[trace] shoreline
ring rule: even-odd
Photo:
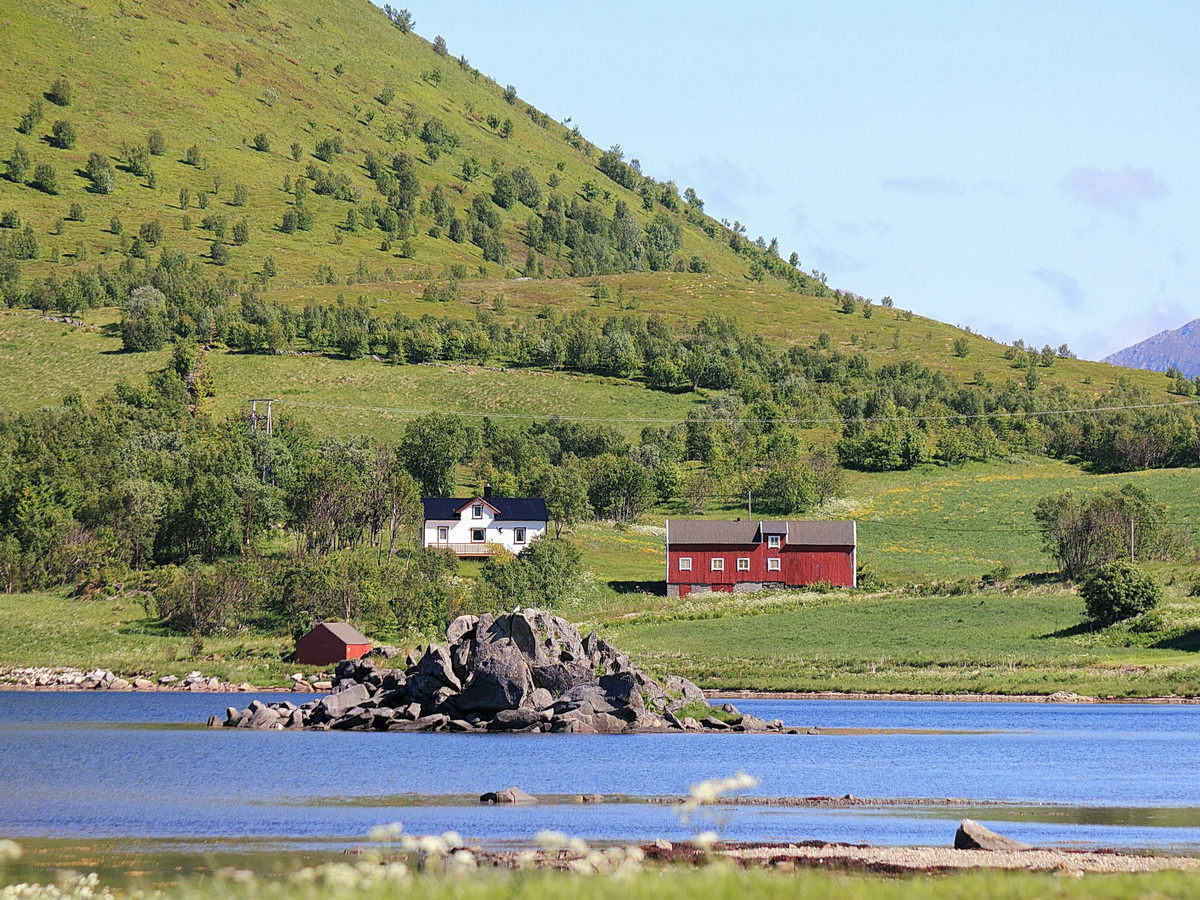
[[[88,672],[72,667],[52,667],[0,666],[0,691],[56,691],[111,690],[139,692],[252,693],[326,693],[330,687],[328,676],[310,681],[296,675],[290,676],[289,683],[271,686],[259,686],[244,682],[224,682],[214,676],[206,676],[197,671],[182,677],[152,678],[138,675],[122,676],[107,670],[96,669]],[[1105,704],[1200,705],[1200,698],[1175,695],[1146,697],[1088,696],[1066,691],[1057,691],[1050,694],[1008,694],[972,692],[954,693],[833,691],[788,691],[745,689],[703,689],[707,700],[798,700],[1003,703],[1074,703]]]
[[[1174,695],[1153,697],[1094,697],[1061,691],[1050,694],[1001,694],[968,692],[952,694],[938,694],[911,692],[881,693],[873,692],[807,691],[769,691],[744,689],[732,690],[704,689],[704,695],[711,700],[808,700],[853,701],[952,702],[999,703],[1068,703],[1115,704],[1200,705],[1200,697],[1186,697]]]

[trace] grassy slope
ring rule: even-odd
[[[317,222],[311,231],[285,235],[276,230],[290,197],[282,191],[283,179],[305,171],[317,141],[341,134],[347,151],[332,164],[369,197],[378,196],[361,163],[369,149],[386,159],[401,149],[418,158],[424,196],[435,183],[443,185],[460,214],[477,191],[491,192],[491,160],[506,168],[528,165],[547,192],[551,172],[562,181],[558,190],[570,199],[590,179],[610,192],[609,210],[620,197],[642,218],[640,197],[603,177],[589,156],[567,143],[559,123],[535,124],[524,102],[506,103],[499,85],[448,57],[439,57],[422,37],[401,35],[367,0],[297,0],[233,4],[176,0],[104,0],[84,6],[51,0],[8,5],[0,17],[10,50],[0,67],[6,90],[0,94],[0,126],[11,129],[0,150],[7,160],[13,140],[22,143],[36,162],[51,162],[58,171],[62,188],[57,197],[0,180],[0,209],[16,208],[37,232],[42,249],[40,262],[27,264],[26,271],[41,275],[53,268],[50,252],[73,253],[77,240],[85,244],[91,261],[104,260],[119,242],[108,230],[109,217],[119,216],[128,230],[157,217],[164,225],[167,243],[202,258],[212,238],[198,224],[209,213],[250,220],[253,236],[248,247],[234,247],[229,273],[245,276],[255,273],[267,253],[277,257],[283,287],[310,284],[319,264],[331,264],[340,279],[355,272],[361,259],[379,276],[390,266],[397,274],[459,262],[474,268],[483,261],[479,248],[427,236],[428,216],[418,216],[417,258],[410,261],[380,250],[380,231],[343,233],[341,244],[334,242],[335,226],[344,222],[349,202],[311,196]],[[91,151],[107,153],[117,165],[123,143],[139,144],[155,127],[165,133],[167,154],[153,158],[157,185],[119,170],[116,191],[107,197],[89,193],[82,169]],[[437,115],[461,143],[431,164],[418,137],[385,136],[389,124],[399,126],[410,104],[420,122]],[[14,127],[29,105],[61,74],[70,78],[75,94],[66,109],[46,102],[45,118],[32,136],[19,135]],[[703,254],[720,277],[745,274],[745,261],[689,225],[681,252]],[[80,136],[73,150],[53,149],[45,138],[57,118],[70,120]],[[525,259],[519,244],[527,210],[519,204],[505,216],[517,266]],[[82,203],[89,218],[83,223],[68,222],[63,236],[49,233],[74,200]],[[193,230],[183,231],[179,189],[191,190]],[[514,134],[506,140],[487,125],[488,115],[513,119]],[[251,203],[242,209],[229,205],[235,182],[248,186]],[[460,166],[472,156],[484,167],[473,183],[464,182]],[[202,169],[186,165],[183,155],[195,143],[206,161]],[[270,136],[270,152],[255,151],[251,141],[260,131]],[[206,212],[193,206],[201,190],[214,196]],[[376,98],[388,86],[397,97],[386,107]],[[293,140],[305,150],[299,163],[290,158]]]

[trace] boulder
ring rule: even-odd
[[[471,663],[471,676],[454,702],[461,713],[493,714],[501,710],[519,708],[533,689],[529,668],[523,655],[511,642],[490,642],[485,646],[478,647]],[[481,628],[488,617],[484,617],[479,624]]]
[[[954,838],[954,848],[959,849],[971,849],[995,851],[1031,850],[1031,846],[1003,836],[970,819],[964,819],[960,823]]]
[[[484,803],[525,805],[537,803],[538,799],[514,785],[506,789],[481,795],[480,802]]]
[[[367,702],[370,698],[370,693],[364,685],[356,683],[352,683],[333,693],[329,694],[320,700],[317,705],[325,715],[332,719],[336,719],[349,709]]]
[[[447,643],[452,646],[458,644],[462,638],[473,632],[479,620],[479,616],[469,615],[464,615],[458,617],[451,622],[447,628]]]
[[[507,709],[497,712],[487,727],[491,731],[510,731],[528,728],[541,723],[541,715],[538,710],[527,708]]]

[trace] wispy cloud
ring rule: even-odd
[[[1069,172],[1059,184],[1067,196],[1086,207],[1102,213],[1113,213],[1131,222],[1136,221],[1140,209],[1144,204],[1161,199],[1170,193],[1169,187],[1149,168],[1126,167],[1120,170],[1104,170],[1087,167],[1077,167]]]
[[[1066,306],[1071,309],[1078,309],[1085,305],[1086,296],[1084,291],[1075,278],[1062,271],[1042,268],[1033,271],[1034,277],[1058,295]]]
[[[967,192],[967,186],[961,182],[939,176],[925,176],[923,177],[886,177],[881,180],[882,186],[887,191],[911,194],[924,197],[948,197],[961,196]]]

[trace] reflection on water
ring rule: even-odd
[[[739,707],[758,716],[840,732],[815,735],[461,735],[257,732],[191,726],[232,704],[243,708],[252,698],[244,695],[53,693],[0,693],[0,834],[15,836],[113,836],[244,840],[250,837],[334,843],[356,839],[381,822],[401,820],[409,831],[438,832],[450,828],[490,845],[523,840],[547,827],[597,840],[686,839],[695,829],[681,825],[669,804],[647,802],[647,798],[680,795],[699,780],[744,770],[763,779],[754,794],[765,797],[955,798],[954,805],[827,808],[734,805],[714,810],[729,840],[820,840],[890,844],[949,844],[958,817],[978,818],[1027,843],[1200,850],[1200,708],[1191,706],[854,701],[741,701]],[[484,807],[471,798],[513,784],[552,800],[529,808]],[[610,803],[578,805],[568,799],[582,793],[605,793]]]

